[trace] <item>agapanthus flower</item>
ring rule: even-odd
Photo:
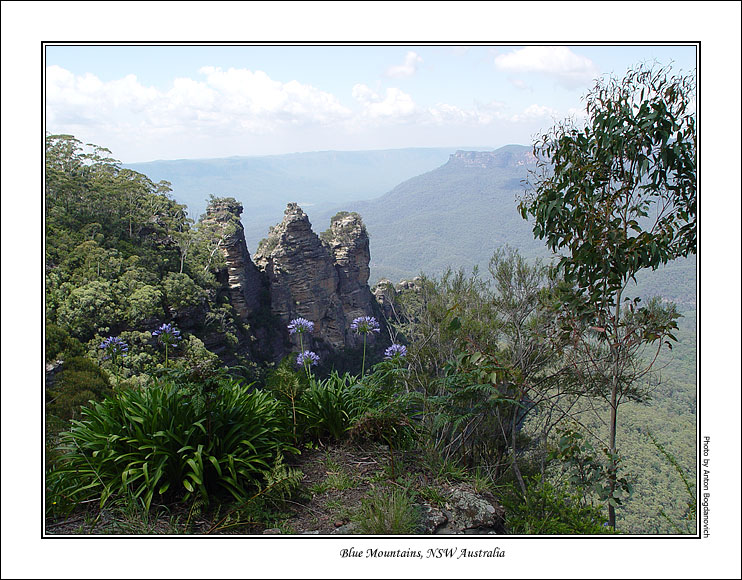
[[[307,333],[312,333],[314,329],[314,323],[304,318],[300,317],[292,320],[288,326],[289,333],[291,334],[300,333],[298,334]]]
[[[122,356],[127,356],[128,346],[123,340],[118,337],[108,337],[101,343],[100,348],[107,352],[103,359],[107,359],[121,355]]]
[[[378,321],[373,317],[367,316],[363,316],[354,319],[350,326],[351,330],[352,330],[359,334],[366,334],[370,332],[380,332],[380,327]]]
[[[297,365],[302,366],[309,364],[310,366],[317,365],[320,359],[317,354],[308,350],[306,350],[298,354],[296,361]]]
[[[180,331],[170,323],[163,324],[159,329],[152,332],[152,336],[158,336],[160,341],[167,344],[172,345],[176,343],[181,340]]]
[[[400,358],[404,358],[407,353],[407,348],[403,345],[397,344],[393,344],[385,350],[385,359],[389,360],[393,360],[395,357]]]

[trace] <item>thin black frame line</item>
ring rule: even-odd
[[[700,487],[700,446],[702,442],[701,333],[702,310],[701,305],[702,280],[701,247],[701,196],[701,41],[643,42],[639,41],[623,42],[602,41],[550,42],[545,41],[531,42],[478,42],[468,41],[460,43],[454,41],[438,42],[368,42],[310,41],[283,43],[279,41],[257,42],[217,42],[139,41],[135,42],[117,41],[41,41],[41,85],[42,89],[41,110],[42,213],[41,218],[42,257],[41,264],[41,305],[42,309],[41,332],[42,369],[41,414],[42,448],[41,461],[42,539],[79,539],[92,537],[97,539],[128,538],[129,536],[46,535],[45,492],[46,428],[44,407],[45,387],[45,324],[46,314],[44,253],[46,240],[45,229],[45,181],[46,91],[45,58],[47,46],[262,46],[434,46],[515,46],[519,45],[612,46],[696,46],[696,65],[697,133],[698,137],[697,152],[697,231],[698,247],[696,255],[697,264],[696,329],[696,391],[697,399],[696,434],[696,535],[675,534],[661,535],[598,535],[554,536],[506,535],[507,538],[527,539],[534,538],[563,539],[646,539],[702,539],[701,508],[698,498]],[[260,535],[230,536],[213,536],[191,535],[185,536],[137,535],[130,538],[185,538],[189,539],[210,538],[264,538]],[[285,536],[293,539],[305,537],[312,539],[333,539],[334,536],[319,536],[300,534]],[[352,536],[360,538],[394,538],[407,536]],[[452,538],[445,535],[413,535],[413,537],[431,538],[435,537]],[[466,537],[482,538],[477,535],[462,535]],[[277,536],[270,536],[265,539],[281,539]],[[338,535],[339,540],[348,536]]]

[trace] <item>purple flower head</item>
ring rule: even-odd
[[[165,344],[174,345],[181,340],[180,331],[170,323],[162,325],[160,328],[152,332],[152,336],[158,336],[160,341]]]
[[[366,334],[370,332],[380,332],[379,322],[373,317],[365,316],[355,318],[349,327],[358,334]]]
[[[393,344],[385,350],[385,360],[392,360],[396,358],[403,358],[407,355],[407,350],[405,346],[397,344]]]
[[[296,362],[298,366],[303,366],[307,364],[310,366],[314,365],[315,367],[319,361],[319,356],[315,353],[309,350],[305,350],[297,356]]]
[[[123,356],[127,356],[128,346],[123,340],[118,337],[108,337],[101,343],[100,348],[106,351],[105,360],[119,355]]]
[[[314,329],[314,323],[304,318],[296,318],[291,321],[288,326],[289,333],[291,334],[300,333],[298,334],[307,333],[312,333]]]

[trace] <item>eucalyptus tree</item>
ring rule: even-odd
[[[620,501],[616,437],[618,405],[630,397],[641,397],[636,384],[650,369],[656,356],[642,356],[644,347],[670,345],[678,316],[673,306],[654,301],[646,305],[625,295],[640,269],[654,269],[674,259],[696,253],[696,155],[695,74],[672,74],[669,68],[638,65],[621,79],[610,77],[598,79],[586,96],[586,118],[583,126],[570,119],[556,124],[535,140],[533,150],[537,162],[519,206],[523,219],[534,218],[533,234],[560,256],[559,267],[571,291],[562,293],[561,331],[570,341],[574,364],[582,367],[589,392],[606,398],[610,409],[608,444],[608,485],[604,495],[608,502],[609,524],[615,528],[615,507]]]

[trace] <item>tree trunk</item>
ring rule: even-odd
[[[525,498],[527,494],[527,488],[524,481],[517,462],[517,450],[516,446],[517,428],[517,409],[513,416],[511,428],[511,442],[512,462],[513,470],[516,476],[519,485]]]
[[[617,469],[616,454],[616,438],[617,416],[617,387],[618,377],[614,375],[611,393],[611,410],[609,438],[609,450],[611,455],[609,476],[610,486],[610,495],[608,508],[609,516],[609,526],[615,530],[616,525],[616,520],[615,507],[610,503],[616,488]]]
[[[620,376],[620,354],[619,350],[620,340],[619,332],[620,314],[622,292],[618,291],[617,296],[613,326],[613,344],[611,344],[612,361],[613,365],[611,380],[611,403],[609,433],[609,450],[610,454],[609,483],[610,494],[609,501],[609,526],[615,530],[616,526],[616,521],[615,506],[610,502],[613,500],[617,482],[617,449],[616,442],[617,420],[618,394]]]

